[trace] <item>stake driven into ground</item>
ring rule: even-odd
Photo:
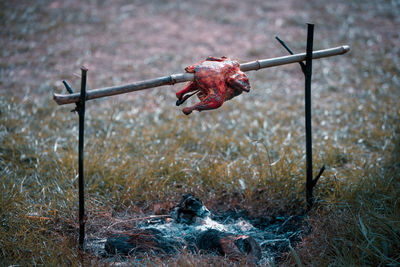
[[[86,99],[88,100],[136,91],[167,85],[172,85],[176,83],[180,83],[194,80],[194,73],[182,73],[180,74],[174,74],[149,80],[142,81],[125,85],[101,88],[88,91]],[[269,59],[258,60],[241,64],[240,69],[245,72],[255,70],[288,64],[304,61],[306,57],[306,53],[297,54]],[[313,59],[317,59],[327,57],[344,54],[350,50],[350,48],[347,44],[343,46],[315,51],[313,53]],[[79,101],[80,93],[76,93],[67,95],[53,93],[53,99],[60,105],[75,103]]]

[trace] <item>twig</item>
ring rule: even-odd
[[[108,230],[116,225],[123,223],[125,223],[133,221],[140,221],[154,219],[171,218],[172,218],[171,215],[151,215],[146,217],[140,218],[135,218],[122,221],[119,221],[114,223],[107,227]]]
[[[312,181],[312,187],[314,187],[325,170],[325,165],[323,165],[323,166],[320,170],[318,174]]]
[[[47,221],[52,220],[52,219],[48,217],[36,216],[26,216],[27,219],[41,221]]]

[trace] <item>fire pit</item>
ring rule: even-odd
[[[283,252],[288,251],[290,245],[300,240],[302,216],[259,218],[248,218],[245,213],[227,212],[223,214],[215,214],[207,209],[201,200],[191,195],[185,195],[179,204],[173,208],[169,215],[159,216],[149,216],[146,220],[139,223],[133,228],[118,232],[114,231],[105,239],[94,239],[88,242],[88,248],[94,250],[106,257],[112,257],[117,254],[121,256],[136,256],[153,254],[160,255],[173,255],[183,251],[189,251],[194,254],[209,253],[227,257],[232,260],[245,261],[249,263],[264,263],[277,260]]]

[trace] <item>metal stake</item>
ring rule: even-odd
[[[308,24],[307,44],[306,63],[300,61],[299,63],[301,67],[303,73],[305,77],[305,111],[306,145],[306,195],[307,209],[310,210],[313,204],[313,193],[312,195],[313,188],[325,170],[325,165],[321,168],[317,176],[313,180],[312,175],[313,172],[312,167],[312,136],[311,113],[311,86],[312,64],[313,35],[314,25],[312,24]],[[277,36],[275,37],[279,42],[290,54],[294,54],[292,50],[286,45],[286,43]]]
[[[313,202],[313,193],[312,195],[313,187],[313,183],[312,146],[312,132],[311,109],[311,88],[312,66],[313,37],[314,31],[314,24],[308,24],[307,43],[306,53],[305,76],[305,117],[306,139],[306,192],[307,210],[311,209]]]
[[[82,76],[81,79],[81,87],[80,100],[77,106],[79,117],[79,245],[82,250],[84,245],[85,231],[85,224],[86,220],[85,216],[84,199],[84,124],[85,112],[86,90],[86,77],[88,69],[82,66],[81,69]]]

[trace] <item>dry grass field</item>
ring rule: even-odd
[[[274,38],[277,34],[296,52],[305,52],[306,22],[315,23],[314,50],[349,44],[352,50],[346,55],[313,61],[313,157],[315,174],[324,163],[327,168],[315,189],[316,204],[303,223],[311,230],[277,261],[262,264],[275,266],[400,266],[400,35],[400,1],[361,1],[233,1],[145,1],[103,0],[71,1],[0,1],[0,266],[113,265],[92,253],[81,253],[77,248],[78,187],[77,176],[78,116],[70,111],[73,105],[57,106],[52,99],[53,92],[65,92],[61,81],[65,79],[77,90],[80,83],[80,65],[88,67],[88,89],[122,84],[182,72],[185,67],[210,55],[217,56],[225,55],[243,62],[288,54]],[[269,218],[305,213],[305,149],[303,76],[297,63],[249,73],[252,91],[227,102],[218,110],[183,115],[180,107],[175,106],[175,93],[184,86],[180,84],[87,102],[85,144],[87,234],[89,238],[101,227],[121,219],[134,218],[167,211],[187,192],[199,196],[212,211],[246,210],[248,215]],[[219,256],[195,255],[188,252],[167,258],[149,255],[142,259],[128,258],[118,264],[152,266],[229,266],[242,264]]]

